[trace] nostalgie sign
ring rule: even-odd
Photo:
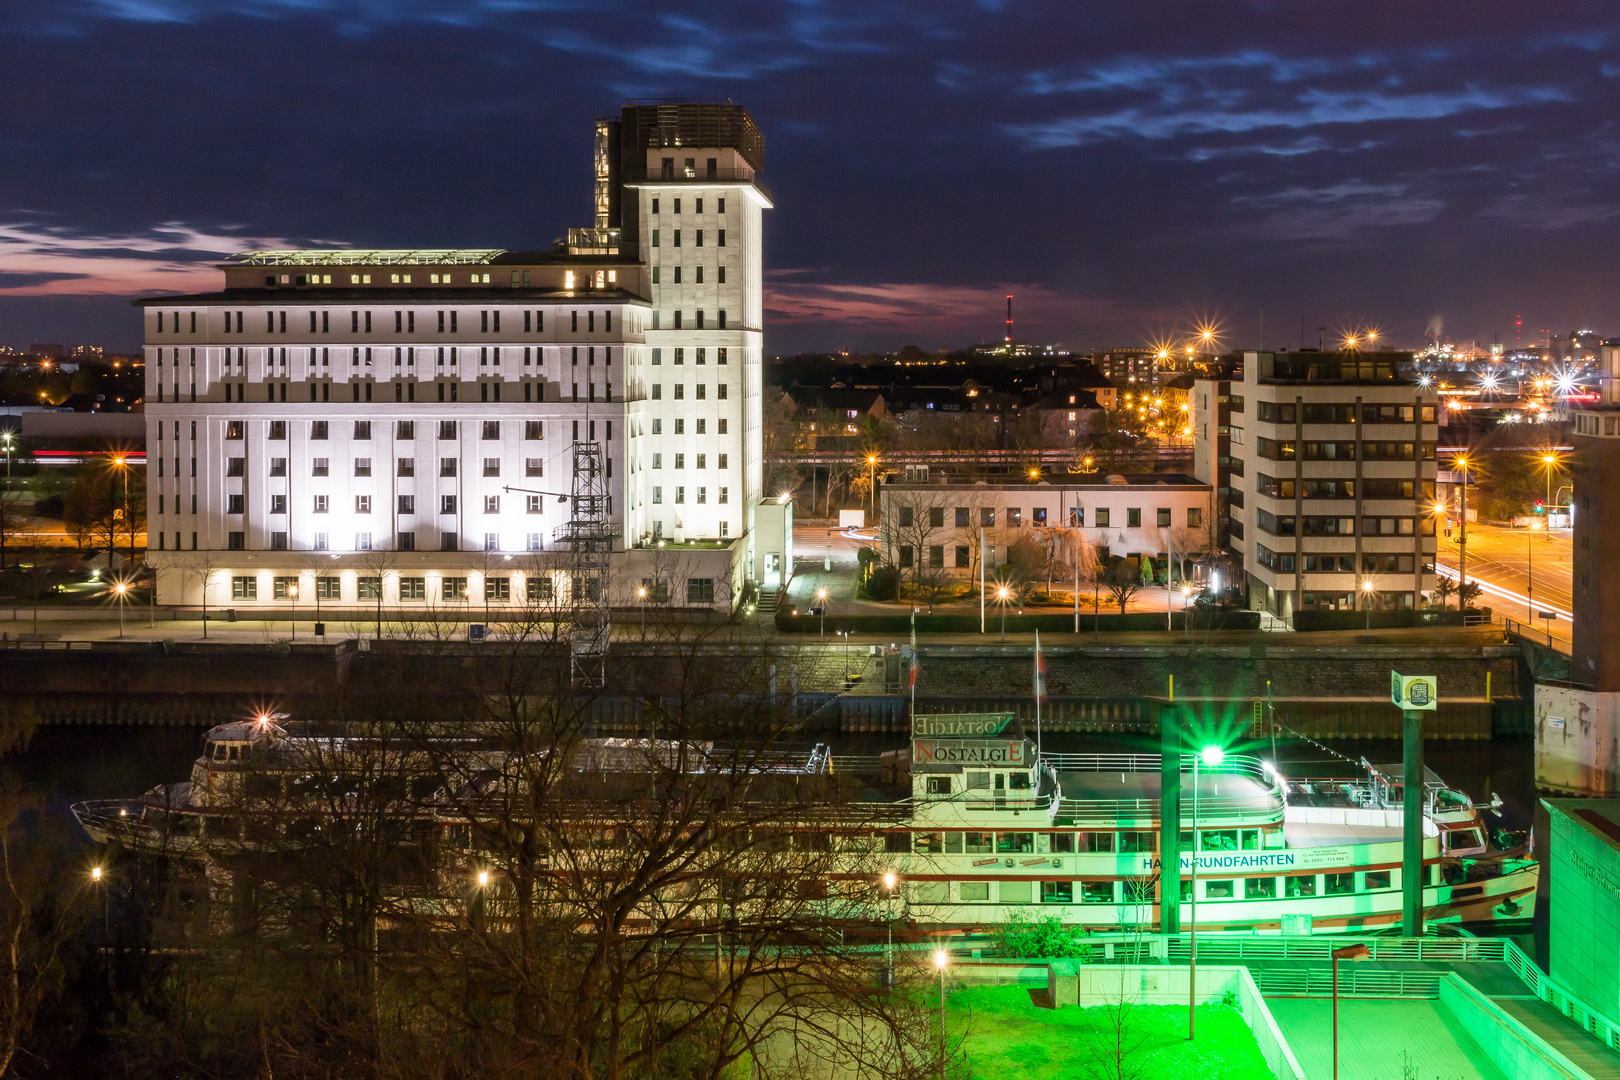
[[[1434,711],[1437,707],[1437,678],[1431,675],[1404,675],[1392,670],[1391,675],[1391,695],[1393,704],[1405,711]]]
[[[912,765],[950,765],[996,767],[1027,767],[1031,761],[1026,740],[944,739],[924,739],[913,739]]]
[[[912,722],[912,733],[914,737],[978,738],[1000,736],[1013,718],[1012,713],[965,713],[961,714],[935,714],[914,716]]]

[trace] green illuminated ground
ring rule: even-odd
[[[1118,1072],[1113,1068],[1114,1028],[1106,1008],[1037,1008],[1026,988],[1011,986],[958,988],[948,999],[948,1023],[952,1038],[963,1037],[972,1076],[981,1080],[1062,1080],[1072,1077],[1195,1077],[1199,1080],[1272,1080],[1272,1075],[1237,1007],[1216,1004],[1199,1006],[1197,1042],[1187,1042],[1187,1010],[1181,1006],[1133,1005],[1124,1024],[1124,1062]]]

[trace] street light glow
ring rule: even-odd
[[[1219,745],[1211,744],[1203,747],[1199,753],[1200,760],[1207,767],[1217,766],[1224,760],[1224,751]]]
[[[948,955],[942,948],[935,951],[933,960],[936,969],[943,971],[947,965]]]
[[[92,880],[99,883],[101,881],[103,872],[101,866],[96,866],[92,868],[91,873]]]
[[[891,871],[885,873],[883,880],[885,888],[892,892],[896,884],[896,875]]]
[[[481,888],[487,886],[489,877],[487,870],[479,870],[476,876],[477,885]]]

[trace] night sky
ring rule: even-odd
[[[723,2],[648,4],[591,0],[0,0],[0,343],[89,342],[130,350],[140,341],[134,294],[217,288],[216,260],[233,250],[282,245],[545,247],[569,226],[589,225],[591,121],[635,97],[729,97],[751,110],[767,139],[767,352],[955,346],[1000,336],[1003,293],[1017,294],[1019,338],[1085,348],[1174,340],[1203,318],[1218,320],[1231,347],[1315,344],[1317,327],[1379,326],[1395,344],[1419,344],[1426,330],[1489,342],[1580,328],[1620,335],[1620,8],[1612,3],[1184,3]]]

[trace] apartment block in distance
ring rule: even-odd
[[[1224,425],[1219,410],[1222,383],[1203,380],[1194,390],[1195,461],[1201,479],[1227,486],[1230,546],[1242,556],[1250,606],[1286,619],[1302,609],[1414,609],[1434,586],[1435,520],[1431,512],[1436,478],[1436,395],[1408,374],[1410,353],[1350,351],[1338,352],[1245,352],[1242,378],[1229,384]],[[1227,449],[1219,447],[1224,426]]]
[[[634,103],[594,126],[594,223],[541,250],[299,250],[246,252],[225,262],[219,292],[144,299],[151,560],[159,571],[159,602],[199,604],[205,576],[211,605],[245,607],[319,601],[331,605],[513,605],[561,596],[570,585],[563,564],[577,444],[595,444],[615,540],[613,603],[633,604],[647,581],[675,603],[727,610],[765,566],[787,561],[779,521],[766,552],[755,529],[761,482],[762,214],[772,203],[756,176],[763,165],[763,138],[746,110],[729,103]]]

